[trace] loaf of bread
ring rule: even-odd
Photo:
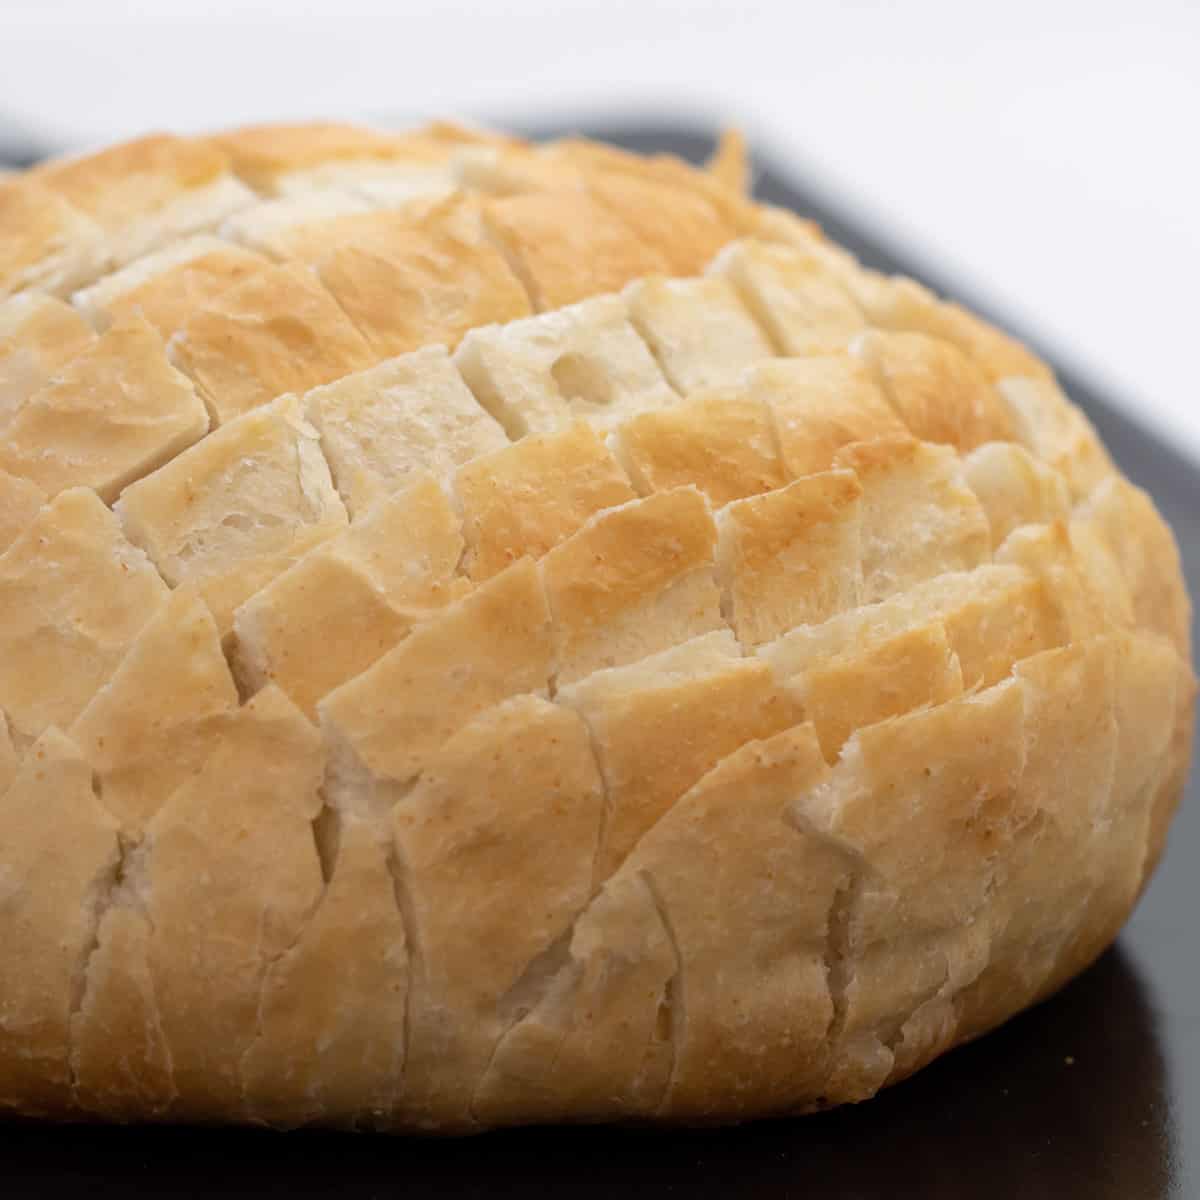
[[[1188,767],[1194,697],[1189,606],[1173,536],[1033,353],[912,281],[867,271],[804,218],[750,201],[741,144],[729,137],[705,170],[573,139],[538,145],[440,124],[406,135],[310,124],[187,139],[160,135],[12,176],[0,193],[0,1111],[38,1116],[464,1131],[531,1121],[734,1121],[861,1100],[1057,990],[1112,942],[1158,860]]]

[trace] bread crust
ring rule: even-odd
[[[1191,610],[1172,533],[1034,354],[916,283],[868,272],[801,217],[753,204],[737,136],[702,170],[571,139],[544,146],[438,123],[406,135],[331,124],[259,127],[195,139],[158,135],[0,181],[0,1110],[36,1116],[464,1132],[529,1121],[732,1121],[862,1100],[1055,991],[1112,942],[1161,856],[1189,767],[1195,706]]]

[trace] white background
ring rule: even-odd
[[[1196,0],[947,2],[685,3],[651,0],[377,3],[289,0],[114,2],[110,0],[0,0],[0,117],[55,145],[82,144],[155,127],[191,129],[246,119],[324,115],[562,118],[652,111],[740,123],[900,240],[1083,365],[1147,419],[1200,458],[1200,398],[1194,381],[1200,269],[1200,6]]]

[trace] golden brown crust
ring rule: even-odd
[[[139,633],[105,686],[96,693],[70,727],[69,734],[91,763],[105,808],[119,821],[124,835],[135,839],[178,787],[200,768],[220,740],[238,704],[238,694],[221,649],[216,625],[194,588],[178,587]]]
[[[768,407],[735,387],[697,393],[686,401],[662,410],[642,413],[623,423],[614,434],[614,445],[633,482],[643,494],[691,485],[703,492],[715,506],[782,487],[787,481]]]
[[[540,570],[555,623],[559,680],[565,683],[601,669],[619,666],[720,627],[719,599],[711,568],[716,536],[712,515],[702,496],[695,489],[683,488],[632,501],[599,514],[543,558]]]
[[[544,146],[441,124],[403,135],[327,124],[257,127],[209,138],[154,136],[0,182],[0,1109],[36,1115],[461,1131],[531,1120],[732,1120],[863,1099],[1058,988],[1112,941],[1160,857],[1189,766],[1195,706],[1190,607],[1172,534],[1032,352],[919,284],[868,272],[805,219],[749,201],[744,145],[727,137],[706,171],[571,139]]]
[[[59,369],[85,350],[95,341],[95,333],[72,307],[52,297],[38,293],[26,293],[0,304],[0,423],[7,423],[18,413],[28,399],[48,383]]]
[[[50,496],[75,486],[88,486],[107,502],[112,502],[127,485],[151,473],[204,436],[210,426],[209,415],[190,382],[169,364],[161,336],[139,316],[115,326],[62,367],[48,384],[30,396],[6,427],[0,451],[0,469],[29,480]]]
[[[263,977],[269,965],[294,943],[321,895],[322,875],[310,825],[318,811],[324,754],[319,734],[280,693],[269,688],[238,711],[216,750],[158,812],[147,829],[129,899],[117,896],[114,911],[129,905],[146,913],[139,944],[129,949],[151,980],[161,1035],[169,1050],[171,1097],[159,1097],[173,1117],[209,1121],[244,1104],[240,1060],[253,1041]],[[120,997],[112,991],[97,991],[80,1015],[80,1047],[94,1044]],[[190,960],[203,966],[196,973],[177,970],[179,948],[186,946]],[[88,1082],[103,1097],[105,1074]],[[240,797],[237,806],[214,802],[231,794]]]
[[[216,226],[223,218],[252,201],[254,195],[231,176],[228,157],[210,140],[153,134],[91,154],[49,161],[30,172],[29,178],[55,193],[102,230],[107,257],[119,266],[177,237]]]
[[[141,316],[167,338],[183,328],[194,311],[210,306],[222,294],[269,264],[262,256],[240,246],[208,235],[200,235],[144,257],[73,296],[73,303],[101,328],[124,317]]]
[[[569,926],[590,896],[593,860],[602,823],[603,791],[584,722],[568,709],[525,695],[484,713],[447,742],[430,763],[416,787],[393,811],[393,831],[406,903],[421,956],[410,995],[409,1046],[405,1069],[406,1098],[416,1124],[454,1127],[470,1109],[473,1094],[516,1007],[523,973]],[[491,799],[497,792],[509,798],[503,807]]]
[[[642,240],[611,210],[585,194],[552,192],[508,197],[485,203],[484,219],[528,291],[535,308],[540,311],[554,310],[593,296],[620,290],[628,282],[669,269],[664,255]]]
[[[212,139],[229,157],[238,174],[255,187],[268,192],[275,190],[281,175],[345,161],[380,160],[440,160],[447,152],[438,146],[436,137],[403,136],[344,123],[324,122],[296,124],[264,124],[216,134]]]
[[[63,294],[95,277],[107,266],[111,259],[98,226],[51,189],[29,175],[0,179],[0,297],[31,287],[44,288],[53,294]]]
[[[764,399],[771,413],[783,466],[790,477],[800,477],[830,469],[838,450],[847,445],[905,433],[905,428],[884,397],[870,370],[848,354],[817,355],[768,361],[746,372],[738,386],[739,392]]]
[[[949,444],[964,453],[986,442],[1013,440],[1011,416],[982,371],[968,357],[948,343],[920,334],[871,332],[855,340],[853,351],[876,368],[886,395],[906,426],[914,435],[926,441]]]
[[[173,361],[194,380],[212,410],[216,421],[223,424],[287,392],[303,392],[373,364],[377,357],[335,301],[309,272],[297,266],[266,266],[195,309],[184,326],[173,334],[170,345]]]
[[[800,712],[797,702],[777,684],[764,664],[740,658],[728,633],[715,633],[628,667],[598,672],[562,692],[564,700],[582,713],[591,729],[608,792],[608,818],[597,862],[597,883],[605,879],[678,797],[730,752],[751,739],[767,737],[797,722]]]
[[[842,347],[867,328],[867,320],[822,260],[789,247],[756,241],[733,243],[716,261],[713,269],[728,277],[740,293],[749,310],[764,327],[780,354],[808,355]]]
[[[593,514],[635,498],[635,493],[620,466],[593,430],[581,420],[554,434],[533,434],[512,445],[475,458],[459,468],[453,484],[463,509],[464,533],[470,551],[464,566],[471,579],[485,579],[524,556],[539,558],[582,527]]]
[[[340,744],[373,775],[401,782],[413,780],[448,739],[479,714],[518,694],[545,691],[554,665],[549,615],[535,566],[526,558],[484,583],[422,625],[368,669],[329,694],[319,705],[322,723],[333,730]]]
[[[740,640],[749,647],[771,641],[796,626],[815,624],[861,604],[863,587],[861,554],[862,486],[852,471],[832,471],[804,477],[788,486],[728,505],[719,515],[719,572],[726,599],[726,614]]]
[[[532,312],[526,291],[498,249],[486,238],[477,206],[457,198],[420,215],[404,211],[355,214],[300,227],[292,238],[284,238],[283,246],[287,254],[309,264],[379,357],[393,357],[435,343],[453,349],[468,331],[482,325],[508,322]]]

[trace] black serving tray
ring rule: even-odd
[[[531,1129],[455,1141],[311,1132],[281,1135],[264,1131],[173,1128],[54,1127],[20,1122],[0,1125],[0,1197],[223,1197],[456,1198],[506,1196],[748,1198],[802,1197],[823,1200],[911,1197],[932,1200],[1193,1200],[1200,1192],[1200,790],[1194,779],[1174,827],[1166,859],[1115,948],[1055,998],[865,1104],[810,1117],[718,1130]],[[1055,367],[1068,393],[1085,408],[1124,470],[1152,493],[1179,538],[1192,595],[1200,596],[1200,469],[1108,400],[1102,388],[1030,336]],[[810,215],[871,266],[912,275],[984,312],[959,282],[934,276],[853,220],[782,164],[757,161],[760,197]],[[699,130],[639,125],[581,131],[645,151],[669,150],[695,160],[709,152],[713,139]]]

